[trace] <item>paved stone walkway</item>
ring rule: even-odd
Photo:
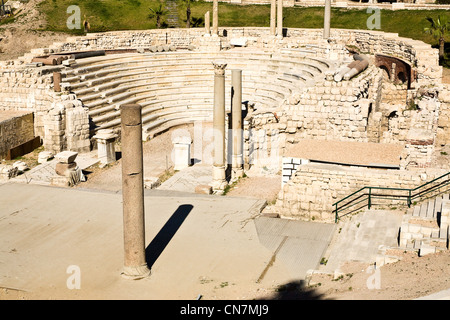
[[[196,164],[186,168],[177,172],[170,178],[163,183],[157,188],[160,190],[167,190],[189,192],[195,192],[195,187],[199,185],[209,185],[212,180],[212,165],[207,165]]]
[[[336,225],[337,231],[324,257],[328,260],[326,265],[322,265],[319,269],[323,271],[332,273],[340,268],[346,261],[356,261],[368,263],[375,263],[379,246],[382,245],[395,247],[397,244],[398,231],[402,220],[402,212],[391,210],[366,210],[366,211],[345,219]]]
[[[54,158],[29,170],[10,180],[13,182],[27,183],[46,185],[50,185],[52,177],[56,175],[55,171],[55,167],[57,162]],[[75,161],[80,169],[84,169],[98,162],[97,153],[96,151],[94,152],[78,154]]]

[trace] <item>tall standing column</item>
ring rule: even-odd
[[[232,157],[232,166],[231,179],[235,180],[243,176],[243,141],[242,118],[242,70],[234,69],[232,71],[232,96],[231,100],[232,102],[231,106],[232,128],[232,148],[233,152]]]
[[[277,10],[277,37],[283,38],[283,0],[276,0],[278,1]]]
[[[221,62],[213,62],[214,70],[214,108],[213,112],[214,148],[213,177],[212,189],[219,190],[223,190],[227,183],[225,173],[225,69],[228,64]]]
[[[270,15],[270,35],[275,36],[276,34],[276,9],[277,11],[276,4],[276,0],[271,0]]]
[[[324,39],[328,39],[330,36],[330,28],[331,10],[331,0],[325,0],[324,17],[324,26],[323,37]]]
[[[209,36],[211,31],[210,30],[210,11],[207,11],[205,14],[205,35],[208,35]]]
[[[143,164],[142,133],[142,125],[141,106],[137,104],[125,104],[120,106],[121,112],[121,134],[122,156],[122,179],[123,213],[124,245],[124,265],[122,276],[131,279],[139,279],[150,275],[150,271],[147,265],[145,255],[145,236],[144,203]]]
[[[213,16],[212,31],[212,35],[218,35],[218,0],[213,0]]]

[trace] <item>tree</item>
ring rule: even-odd
[[[163,4],[160,3],[156,8],[150,8],[150,12],[151,11],[148,17],[150,19],[156,18],[156,22],[157,28],[161,28],[161,19],[167,12],[168,11],[164,10]]]
[[[191,24],[191,11],[190,4],[192,0],[179,0],[185,7],[186,5],[186,28],[190,28]]]
[[[446,34],[449,30],[449,24],[447,15],[442,15],[444,16],[439,15],[436,20],[430,17],[427,17],[426,20],[430,23],[429,27],[424,28],[425,33],[431,34],[432,35],[439,40],[439,58],[442,59],[444,58],[444,52],[445,38],[444,38]]]

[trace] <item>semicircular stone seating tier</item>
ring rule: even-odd
[[[69,83],[71,90],[89,111],[91,123],[91,134],[100,129],[120,128],[120,105],[128,103],[139,103],[142,107],[143,135],[145,139],[172,126],[199,121],[212,121],[214,88],[214,74],[213,61],[220,60],[227,62],[226,77],[226,105],[228,110],[230,105],[231,69],[242,69],[242,92],[243,100],[255,105],[256,109],[277,108],[295,90],[305,86],[313,86],[317,80],[324,78],[324,72],[330,68],[330,64],[322,59],[306,57],[288,53],[273,54],[264,52],[233,53],[232,50],[224,53],[212,53],[187,51],[141,54],[131,53],[108,55],[77,60],[77,64],[62,71],[64,82]]]

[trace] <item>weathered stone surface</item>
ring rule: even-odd
[[[74,162],[78,154],[78,152],[68,151],[64,151],[55,155],[55,159],[60,163],[69,164]]]
[[[77,166],[76,162],[66,163],[64,163],[58,162],[55,167],[55,173],[61,176],[68,176],[70,175],[70,171],[74,171],[77,167]]]
[[[202,194],[212,194],[213,192],[212,186],[206,185],[199,185],[195,187],[195,193]]]

